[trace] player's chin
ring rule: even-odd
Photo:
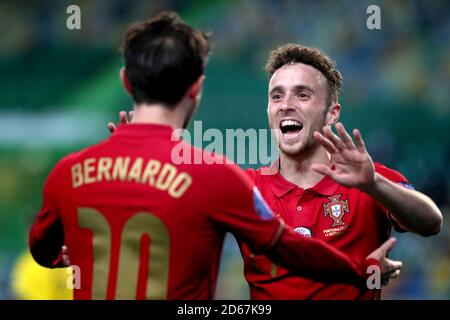
[[[303,144],[300,140],[299,142],[289,142],[291,143],[280,142],[279,147],[281,152],[286,155],[291,156],[296,156],[300,154],[302,152],[303,148]]]

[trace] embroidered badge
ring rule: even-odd
[[[333,223],[331,227],[341,226],[345,225],[345,221],[344,223],[343,218],[345,212],[350,213],[349,210],[348,201],[346,200],[342,200],[338,199],[343,195],[339,194],[338,195],[334,195],[329,197],[330,202],[325,204],[323,204],[324,210],[324,215],[325,217],[329,215],[333,220]]]

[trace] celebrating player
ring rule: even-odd
[[[64,266],[62,247],[66,244],[70,263],[80,269],[80,288],[74,290],[74,299],[211,299],[214,295],[221,250],[225,232],[230,231],[241,241],[247,244],[252,252],[268,255],[272,260],[299,275],[328,283],[346,283],[359,288],[364,287],[367,267],[379,263],[383,274],[388,275],[401,267],[401,263],[390,260],[384,257],[395,242],[392,238],[362,260],[351,259],[318,239],[305,238],[284,225],[283,221],[275,217],[265,203],[254,184],[243,171],[233,164],[213,165],[174,164],[171,158],[172,148],[180,142],[171,140],[175,128],[185,128],[199,104],[204,76],[204,69],[209,52],[209,43],[205,35],[182,22],[175,13],[163,13],[155,19],[133,25],[127,32],[124,43],[125,68],[120,71],[124,87],[132,94],[135,103],[133,124],[121,126],[107,140],[63,158],[51,172],[44,186],[42,208],[30,232],[30,249],[35,260],[43,266],[54,267]],[[203,157],[205,152],[186,144],[193,157],[199,154]]]
[[[266,67],[270,79],[268,87],[268,115],[270,127],[275,130],[280,150],[280,159],[269,168],[262,168],[248,172],[273,211],[283,219],[298,232],[308,237],[322,240],[353,257],[363,258],[389,237],[392,224],[398,231],[408,231],[427,236],[438,233],[442,225],[442,214],[430,198],[414,189],[405,177],[398,172],[373,162],[365,147],[361,134],[356,128],[353,132],[355,143],[341,123],[337,123],[341,109],[338,99],[342,78],[333,61],[318,49],[288,43],[271,52]],[[257,299],[380,299],[381,290],[362,290],[347,285],[326,283],[296,276],[284,268],[277,266],[261,255],[256,255],[245,244],[241,248],[244,256],[245,274],[250,286],[251,298]],[[337,135],[330,130],[332,125],[336,127]]]

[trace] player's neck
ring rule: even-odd
[[[183,110],[176,105],[173,109],[161,104],[142,104],[140,105],[135,105],[133,118],[131,122],[136,123],[157,124],[166,125],[170,126],[174,128],[182,128],[185,120],[185,116],[182,111]]]
[[[303,189],[310,188],[319,182],[323,177],[323,175],[316,172],[310,167],[314,163],[320,163],[328,165],[330,164],[329,156],[324,148],[319,147],[309,153],[293,157],[282,153],[280,155],[280,174],[287,180]]]

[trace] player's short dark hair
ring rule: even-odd
[[[324,53],[318,49],[304,46],[297,44],[288,43],[277,48],[269,53],[269,58],[265,67],[265,69],[270,78],[278,69],[287,64],[297,63],[301,63],[312,66],[321,72],[326,77],[328,84],[328,97],[327,101],[328,105],[337,101],[343,80],[341,74],[337,68],[334,60],[333,60]]]
[[[153,19],[136,23],[131,26],[126,33],[122,48],[124,54],[126,75],[132,88],[132,95],[136,103],[162,103],[172,106],[181,100],[190,86],[203,74],[210,50],[208,35],[191,27],[182,21],[175,12],[163,12]]]

